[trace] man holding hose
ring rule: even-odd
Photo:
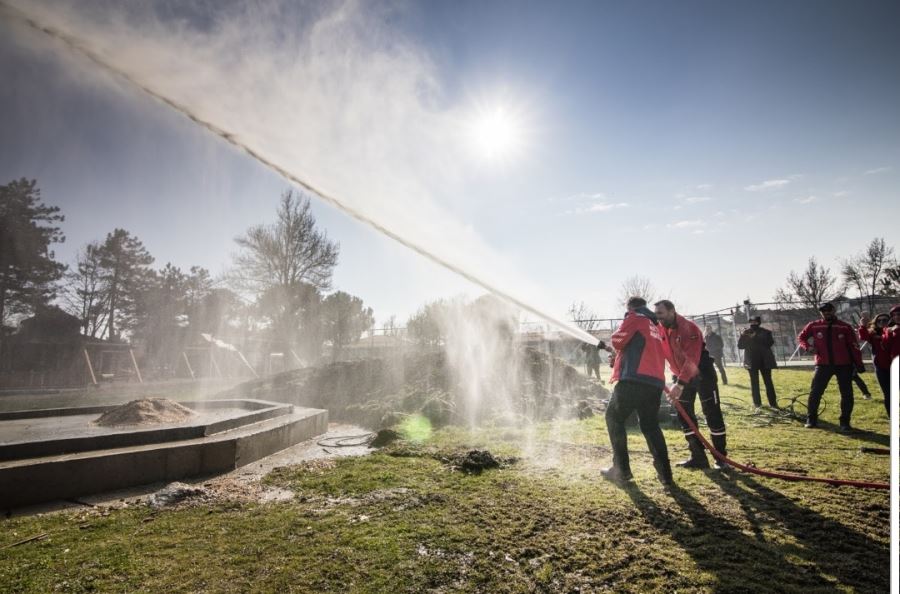
[[[605,414],[609,436],[613,451],[613,466],[600,472],[605,478],[618,483],[631,480],[632,476],[629,460],[625,422],[633,411],[637,411],[640,427],[652,455],[659,480],[667,486],[672,484],[672,473],[665,439],[659,424],[658,414],[665,381],[665,352],[662,335],[655,315],[646,306],[646,301],[639,297],[631,297],[627,303],[627,313],[621,325],[611,338],[610,343],[614,355],[612,380],[615,386]]]
[[[655,313],[665,330],[670,368],[675,377],[676,385],[670,390],[669,398],[680,402],[696,426],[697,420],[694,412],[695,400],[698,394],[713,445],[721,454],[726,455],[726,429],[721,410],[714,362],[706,350],[701,330],[695,323],[677,314],[674,304],[667,299],[655,303]],[[690,469],[705,469],[710,467],[704,447],[689,425],[679,416],[690,450],[690,458],[676,465]],[[721,469],[727,468],[727,464],[717,459],[715,465]]]

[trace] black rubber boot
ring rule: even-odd
[[[686,437],[690,449],[691,457],[688,459],[678,463],[677,466],[688,469],[708,469],[710,466],[703,446],[699,440],[695,435],[691,434]]]

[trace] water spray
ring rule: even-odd
[[[19,8],[0,1],[0,11],[31,29],[49,36],[90,61],[103,70],[127,82],[227,142],[292,183],[429,260],[451,271],[513,305],[541,319],[574,338],[594,345],[598,344],[598,339],[585,331],[546,313],[491,283],[475,273],[455,265],[419,244],[373,220],[343,200],[295,174],[266,156],[261,149],[252,147],[240,140],[237,132],[200,117],[189,108],[167,95],[152,88],[133,74],[112,64],[88,46],[85,41],[70,33],[43,22]]]

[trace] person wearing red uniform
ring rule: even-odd
[[[871,324],[866,316],[860,317],[860,324],[857,331],[859,340],[869,343],[872,353],[872,360],[876,376],[884,396],[884,403],[889,417],[890,415],[890,371],[891,359],[889,350],[886,348],[885,333],[890,323],[890,316],[883,313],[876,316]]]
[[[854,370],[860,372],[865,370],[857,340],[856,331],[850,324],[837,319],[833,303],[825,303],[818,308],[822,318],[811,322],[803,328],[798,337],[800,347],[815,354],[815,367],[808,399],[808,415],[805,427],[814,429],[818,424],[818,411],[822,396],[832,377],[836,377],[841,397],[840,432],[847,433],[854,431],[850,423],[854,403],[852,381]],[[814,344],[808,343],[811,338]]]
[[[895,305],[890,311],[891,320],[889,325],[884,331],[884,347],[890,354],[890,358],[891,362],[900,355],[900,305]]]
[[[702,410],[709,428],[713,445],[722,455],[727,455],[726,427],[721,411],[717,377],[713,360],[706,349],[702,332],[695,323],[677,314],[674,304],[668,300],[661,300],[655,304],[655,313],[665,331],[670,367],[675,377],[676,385],[670,390],[669,397],[680,402],[696,427],[695,403],[698,393]],[[690,459],[677,463],[680,467],[695,469],[710,468],[703,445],[685,421],[679,417],[691,454]],[[715,464],[721,469],[726,469],[728,465],[717,459]]]
[[[605,413],[609,437],[613,451],[613,466],[600,471],[604,477],[615,482],[629,481],[632,477],[628,453],[625,421],[633,411],[637,412],[640,428],[645,437],[660,481],[665,485],[672,485],[672,472],[665,439],[659,424],[658,416],[665,379],[666,353],[656,317],[646,306],[646,301],[639,297],[631,297],[627,303],[627,312],[621,325],[611,337],[610,346],[614,354],[612,381],[615,386]]]

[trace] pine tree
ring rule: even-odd
[[[55,284],[65,271],[65,266],[54,260],[54,253],[50,248],[51,244],[64,242],[64,235],[55,224],[64,221],[59,208],[44,205],[36,181],[23,178],[0,187],[0,327],[15,315],[25,315],[54,298]]]

